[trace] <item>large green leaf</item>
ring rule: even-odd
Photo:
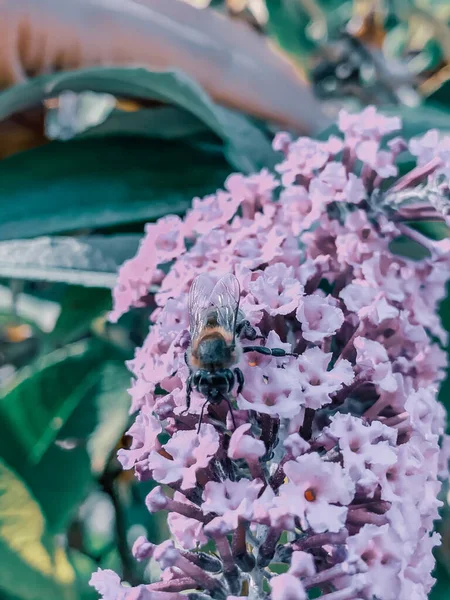
[[[95,369],[104,358],[98,347],[92,348],[89,343],[80,343],[65,347],[41,358],[21,371],[19,375],[0,397],[0,413],[3,425],[9,428],[14,434],[28,461],[37,463],[58,434],[91,385],[91,377],[95,376]]]
[[[62,547],[59,547],[46,530],[45,519],[37,502],[26,485],[8,465],[0,459],[0,598],[3,590],[6,594],[22,600],[76,600],[75,587],[75,575]]]
[[[222,185],[230,170],[222,158],[179,144],[160,141],[149,141],[136,138],[108,138],[57,142],[10,157],[0,162],[0,240],[37,236],[85,228],[97,228],[158,218],[168,213],[183,213],[190,204],[192,198],[210,193]]]
[[[28,463],[21,467],[23,476],[38,499],[42,507],[51,531],[60,532],[65,530],[79,505],[96,486],[98,474],[102,472],[110,456],[128,425],[129,396],[126,391],[130,382],[130,376],[122,361],[106,361],[90,376],[90,386],[86,388],[86,393],[58,435],[57,443],[51,445],[36,465]]]
[[[109,290],[101,289],[95,289],[78,286],[65,286],[65,292],[61,302],[61,311],[54,328],[50,334],[45,338],[44,342],[51,349],[75,341],[90,331],[93,320],[101,315],[111,308],[111,294]]]
[[[227,109],[217,106],[203,90],[185,74],[177,71],[155,72],[142,68],[108,67],[96,67],[86,69],[38,77],[8,89],[0,95],[0,120],[37,104],[45,98],[54,97],[67,89],[76,92],[89,91],[112,94],[116,96],[158,101],[178,107],[193,116],[224,141],[224,152],[233,167],[245,171],[251,171],[272,164],[275,156],[268,139],[250,120]],[[142,125],[145,129],[148,114],[143,114]],[[153,121],[149,129],[156,129]]]
[[[129,385],[130,377],[121,359],[111,359],[104,344],[97,346],[90,343],[78,343],[54,352],[33,366],[22,370],[22,378],[0,401],[0,416],[2,423],[2,435],[0,439],[0,456],[6,459],[24,479],[42,506],[49,528],[54,532],[63,531],[76,508],[95,484],[95,477],[102,471],[111,452],[127,426],[129,401],[126,390]]]
[[[59,236],[47,237],[40,237],[29,240],[11,240],[0,242],[0,277],[41,281],[63,282],[97,288],[101,287],[110,288],[114,286],[116,282],[118,269],[124,261],[134,256],[142,236],[138,234],[120,234],[122,235],[102,236],[98,235],[74,237]]]
[[[210,131],[205,123],[198,118],[184,110],[171,106],[149,109],[142,109],[133,112],[129,112],[116,109],[103,123],[88,129],[77,137],[85,138],[101,136],[128,135],[133,135],[158,139],[169,140],[186,139]]]

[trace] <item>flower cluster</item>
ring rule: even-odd
[[[445,292],[450,255],[449,241],[433,243],[406,224],[401,211],[390,211],[385,191],[395,179],[398,190],[424,181],[436,169],[450,169],[449,138],[440,145],[428,135],[410,142],[409,151],[420,158],[417,168],[402,177],[396,164],[409,145],[395,133],[402,127],[399,119],[384,117],[371,107],[358,114],[340,113],[340,135],[322,143],[305,137],[294,141],[286,134],[277,134],[273,146],[283,155],[274,175],[265,170],[249,177],[230,175],[222,192],[195,201],[184,220],[171,216],[149,225],[136,257],[124,264],[114,294],[113,321],[133,306],[148,303],[150,286],[158,285],[150,333],[128,366],[135,376],[130,392],[137,418],[129,433],[133,439],[132,447],[118,452],[124,469],[134,468],[138,480],[154,479],[158,484],[146,498],[149,512],[167,511],[172,539],[156,546],[143,537],[132,548],[136,559],[157,561],[162,573],[159,581],[133,588],[124,586],[112,571],[98,571],[91,581],[105,600],[179,600],[188,591],[190,598],[233,599],[238,596],[284,600],[305,600],[311,588],[325,600],[425,600],[432,585],[433,549],[440,539],[432,532],[439,506],[439,444],[444,434],[445,414],[435,395],[444,375],[446,334],[437,317],[437,307]],[[184,354],[189,345],[187,296],[194,276],[205,271],[216,277],[233,271],[241,285],[241,309],[261,337],[257,343],[297,355],[281,357],[245,353],[238,364],[246,379],[241,393],[231,396],[236,429],[226,403],[208,406],[199,433],[197,427],[204,398],[193,390],[190,411],[185,413],[187,370]],[[417,260],[392,254],[391,243],[404,234],[426,247],[428,257]]]

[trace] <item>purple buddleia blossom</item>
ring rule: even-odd
[[[398,191],[417,195],[416,185],[445,187],[439,178],[450,174],[450,140],[433,131],[407,142],[401,138],[401,119],[382,115],[370,106],[358,114],[339,114],[340,135],[321,142],[304,137],[293,141],[288,134],[276,134],[274,146],[282,158],[274,173],[265,170],[247,177],[236,173],[227,179],[225,189],[202,199],[196,198],[184,219],[169,216],[149,225],[136,257],[123,264],[114,294],[113,321],[133,307],[153,306],[151,331],[128,365],[133,375],[131,412],[138,414],[129,431],[131,446],[118,452],[123,468],[134,469],[138,478],[157,482],[145,500],[149,512],[167,511],[171,539],[157,546],[141,536],[132,547],[135,559],[160,565],[161,579],[131,588],[110,570],[97,571],[90,582],[105,600],[184,600],[234,600],[246,595],[251,600],[307,600],[310,590],[325,600],[426,600],[433,583],[433,549],[440,537],[432,533],[441,503],[439,478],[447,478],[450,442],[444,434],[446,415],[436,396],[447,365],[442,346],[448,340],[436,313],[444,296],[450,265],[450,244],[445,240],[434,243],[407,224],[429,216],[446,221],[446,202],[395,203]],[[214,280],[232,271],[241,287],[240,308],[256,331],[257,340],[242,339],[242,344],[282,349],[288,356],[273,356],[252,351],[240,354],[238,365],[245,379],[240,394],[235,385],[226,404],[206,404],[200,431],[198,425],[205,398],[193,389],[189,411],[185,406],[189,369],[183,357],[190,344],[188,294],[195,275],[208,272]],[[393,241],[405,234],[423,245],[428,255],[419,260],[393,254]],[[408,148],[418,166],[399,179],[397,157]]]

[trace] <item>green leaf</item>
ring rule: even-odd
[[[199,119],[185,110],[170,106],[160,108],[142,109],[132,112],[128,112],[115,109],[106,121],[95,127],[90,128],[77,137],[86,138],[102,136],[133,135],[144,137],[167,140],[183,139],[187,141],[189,137],[209,132],[208,126]]]
[[[89,581],[92,574],[97,570],[98,566],[96,563],[83,553],[73,549],[71,549],[69,554],[71,562],[75,570],[78,596],[78,600],[98,600],[98,594],[94,588],[89,585]]]
[[[217,106],[199,86],[185,74],[177,71],[153,72],[143,68],[109,67],[97,67],[38,77],[17,85],[0,94],[0,119],[4,119],[12,114],[34,106],[46,98],[55,97],[65,90],[77,92],[89,91],[112,94],[116,96],[158,101],[181,108],[195,117],[204,124],[223,141],[225,155],[234,168],[248,172],[271,165],[275,155],[267,138],[250,120],[227,109]]]
[[[0,162],[0,240],[29,237],[93,227],[98,228],[127,223],[156,219],[168,213],[183,213],[190,204],[193,197],[211,193],[221,186],[230,171],[223,159],[180,144],[160,141],[155,142],[134,138],[109,138],[57,142],[10,157]]]
[[[62,427],[91,386],[91,378],[96,376],[95,369],[103,358],[98,347],[92,347],[87,343],[80,343],[69,346],[38,359],[35,363],[22,369],[19,375],[0,397],[0,413],[3,423],[12,430],[28,461],[36,464],[53,441]]]
[[[112,288],[116,282],[118,269],[124,261],[134,256],[142,236],[137,234],[121,234],[123,235],[103,236],[98,235],[77,237],[41,237],[28,240],[11,240],[0,242],[0,277],[40,281],[61,282],[99,288],[99,287]]]
[[[74,587],[75,575],[62,547],[58,546],[53,538],[48,534],[44,517],[38,504],[23,481],[18,476],[5,462],[0,459],[0,596],[3,591],[23,600],[76,600]]]
[[[399,236],[392,241],[389,246],[390,250],[395,254],[410,259],[419,261],[430,257],[430,251],[417,242],[403,235]]]
[[[75,344],[53,353],[44,359],[39,370],[36,365],[22,372],[23,378],[0,402],[0,417],[2,424],[2,435],[0,439],[0,453],[16,470],[27,483],[41,505],[51,531],[56,533],[64,530],[77,507],[96,483],[95,476],[102,471],[110,455],[128,424],[129,397],[126,391],[131,380],[122,359],[114,360],[109,357],[106,346],[91,344]]]
[[[127,390],[130,386],[131,377],[123,362],[110,360],[103,363],[96,372],[92,387],[59,434],[61,438],[68,437],[69,439],[81,436],[86,442],[86,448],[90,459],[91,471],[96,474],[102,473],[112,452],[126,429],[129,421],[129,414],[130,398]],[[85,415],[90,411],[90,419]]]
[[[110,290],[86,288],[78,286],[67,286],[61,304],[61,311],[54,328],[50,335],[46,337],[45,342],[51,347],[63,345],[74,341],[90,331],[93,320],[111,308],[111,295]]]

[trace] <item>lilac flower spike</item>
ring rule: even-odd
[[[450,243],[432,243],[406,224],[412,220],[448,217],[443,181],[450,172],[450,140],[433,131],[409,142],[410,153],[418,158],[418,167],[396,181],[399,154],[406,150],[399,117],[384,117],[371,106],[359,114],[340,113],[339,126],[342,135],[323,142],[277,134],[273,145],[282,155],[275,174],[264,171],[249,177],[230,175],[222,192],[195,201],[184,220],[170,216],[148,226],[138,254],[121,268],[111,319],[115,320],[132,307],[148,303],[150,286],[159,286],[151,300],[156,303],[149,335],[128,366],[135,377],[130,392],[136,420],[128,433],[134,438],[130,449],[119,452],[124,469],[134,468],[139,479],[153,479],[159,484],[145,500],[149,512],[167,510],[172,539],[157,546],[140,537],[132,548],[137,560],[154,560],[161,569],[161,580],[130,589],[111,571],[97,571],[90,582],[105,600],[179,600],[236,599],[307,600],[311,588],[325,600],[426,600],[432,586],[433,550],[440,537],[432,533],[439,507],[440,478],[447,478],[450,441],[444,436],[446,414],[437,400],[437,388],[444,375],[446,356],[440,345],[448,340],[436,314],[445,290],[450,264]],[[207,406],[199,435],[196,430],[204,397],[193,391],[190,411],[184,413],[188,372],[183,355],[189,345],[187,296],[194,277],[203,271],[215,276],[233,271],[241,285],[241,308],[259,336],[255,343],[295,354],[284,358],[243,352],[238,365],[246,379],[240,395],[235,388],[230,396],[236,429],[226,403]],[[429,249],[429,257],[414,261],[391,253],[391,241],[405,233]],[[433,185],[433,204],[426,203],[428,185]]]

